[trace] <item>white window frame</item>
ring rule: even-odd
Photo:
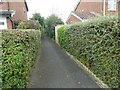
[[[4,22],[0,22],[0,25],[5,25],[5,23]]]
[[[111,11],[116,11],[117,3],[117,1],[115,0],[108,0],[108,10]]]
[[[0,25],[0,29],[7,29],[7,21],[6,17],[2,17],[0,14],[0,22],[5,23]]]

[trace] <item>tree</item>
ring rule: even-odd
[[[55,26],[59,25],[64,24],[62,20],[60,19],[62,18],[60,18],[54,14],[50,15],[46,20],[46,31],[49,37],[50,36],[52,38],[56,37],[55,36]]]
[[[44,17],[41,16],[40,13],[34,13],[31,19],[30,17],[30,20],[37,20],[41,25],[43,29],[45,26],[45,21]]]

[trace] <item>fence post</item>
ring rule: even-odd
[[[58,34],[58,29],[62,26],[64,25],[59,25],[55,27],[55,40],[58,45],[59,45]]]
[[[57,44],[59,44],[58,41],[58,32],[57,31],[59,26],[56,26],[55,29],[55,40]]]

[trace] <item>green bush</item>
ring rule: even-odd
[[[120,73],[119,75],[120,69],[120,23],[118,20],[118,18],[112,17],[101,17],[103,18],[98,18],[98,19],[86,21],[81,23],[73,24],[62,27],[58,29],[58,38],[60,46],[70,53],[70,54],[74,56],[90,69],[92,71],[96,74],[97,78],[98,77],[105,83],[109,86],[113,88],[120,87]]]
[[[3,38],[2,47],[3,52],[2,57],[2,87],[5,88],[26,88],[28,84],[28,79],[30,72],[31,69],[35,61],[39,46],[40,42],[40,31],[38,30],[29,30],[25,31],[15,30],[2,30],[2,40]]]
[[[38,21],[32,20],[28,20],[30,21],[21,21],[17,27],[17,29],[34,29],[38,30],[42,28]]]
[[[2,63],[1,59],[2,55],[2,32],[0,32],[0,90],[2,87],[2,80],[1,76],[2,72],[1,67],[2,67]]]

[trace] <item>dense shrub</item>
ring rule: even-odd
[[[120,87],[120,73],[119,75],[120,69],[120,22],[114,17],[107,17],[103,18],[104,17],[93,20],[86,21],[81,23],[64,26],[58,29],[58,37],[60,46],[63,48],[78,59],[92,71],[96,74],[97,78],[98,77],[111,87],[113,88],[118,87]]]
[[[0,90],[2,87],[2,80],[1,76],[2,72],[1,67],[2,67],[2,63],[1,59],[2,55],[2,32],[0,32]]]
[[[38,30],[41,29],[41,26],[38,21],[32,20],[28,20],[30,21],[21,21],[17,27],[17,29],[34,29]]]
[[[28,78],[30,73],[31,67],[33,66],[38,50],[40,42],[40,31],[36,30],[22,31],[18,30],[3,30],[2,33],[2,40],[3,38],[2,47],[3,52],[2,57],[2,87],[5,88],[23,88],[27,87]]]
[[[17,29],[18,26],[21,21],[22,20],[18,21],[14,21],[14,29]]]

